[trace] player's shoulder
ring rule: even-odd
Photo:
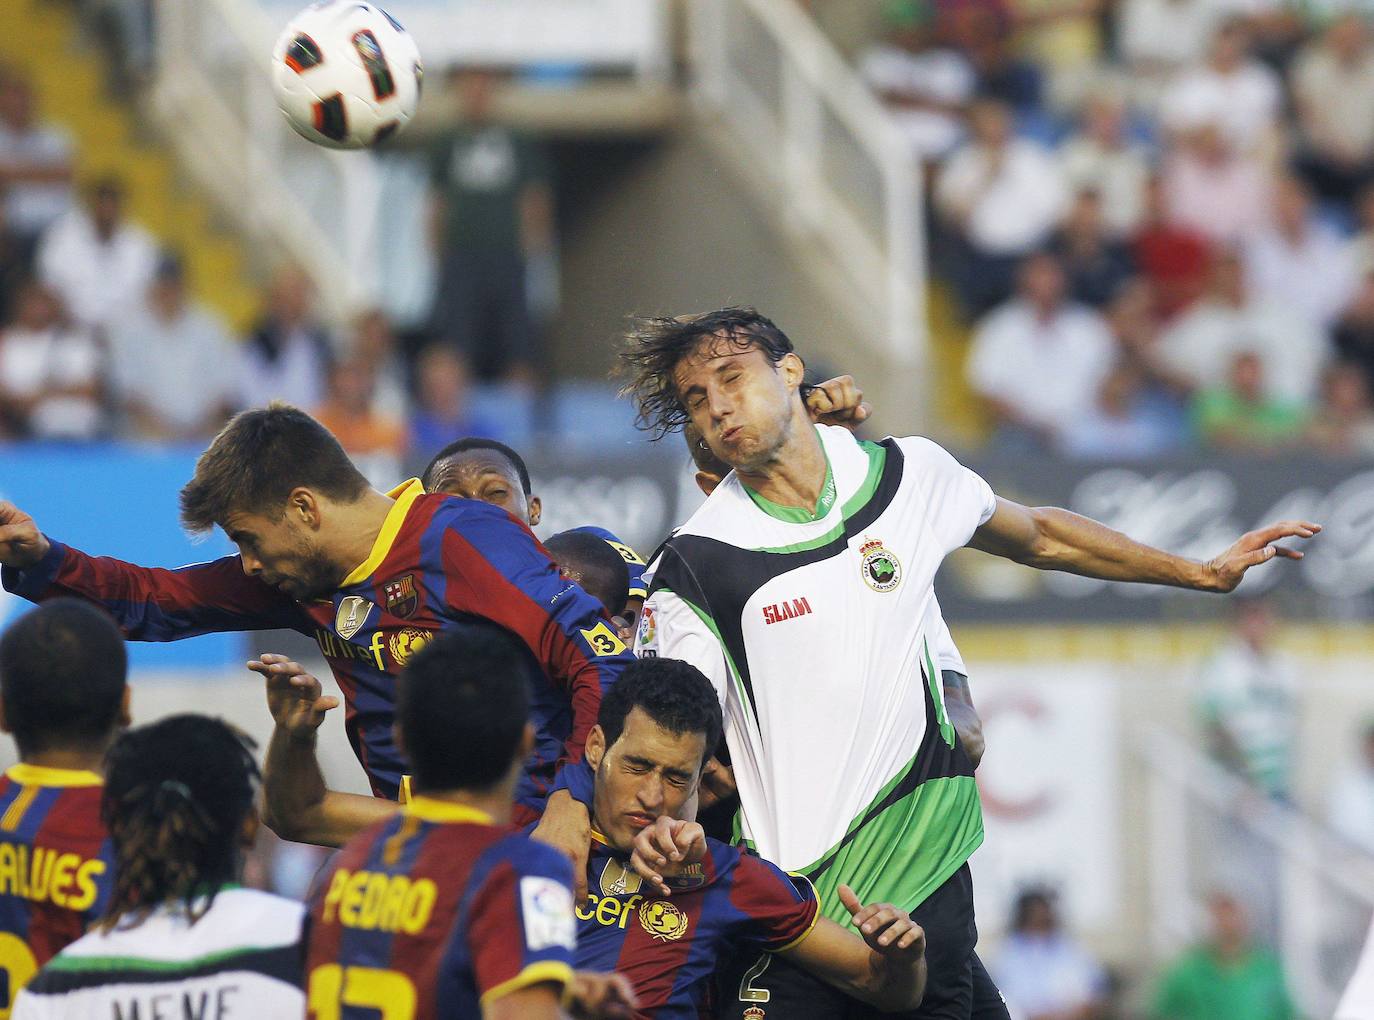
[[[571,889],[573,875],[571,863],[562,852],[519,831],[506,831],[489,842],[481,857],[488,863],[507,863],[519,876],[542,876],[565,884]]]

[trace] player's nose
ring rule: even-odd
[[[642,783],[638,792],[638,798],[641,806],[647,809],[657,809],[663,804],[663,783],[655,777],[649,777]]]

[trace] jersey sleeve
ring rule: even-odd
[[[308,629],[308,620],[298,604],[280,591],[245,573],[237,555],[173,569],[142,567],[109,557],[94,557],[54,541],[44,559],[27,571],[3,567],[3,588],[35,603],[63,596],[86,599],[108,610],[129,640],[164,642],[216,632],[280,629]]]
[[[989,520],[996,508],[996,496],[986,481],[976,473],[960,464],[944,449],[931,441],[920,437],[910,437],[897,440],[927,496],[927,525],[947,553],[966,545],[976,530]]]
[[[648,590],[645,576],[647,568],[646,561],[628,544],[623,542],[613,533],[606,529],[594,526],[584,526],[572,530],[590,534],[603,540],[619,554],[626,564],[629,576],[628,598],[643,598],[647,596]]]
[[[730,902],[742,915],[737,938],[767,952],[781,952],[789,949],[810,934],[819,917],[819,906],[815,890],[806,878],[787,874],[772,863],[745,852],[731,848],[739,858],[732,874]]]
[[[573,720],[561,763],[580,760],[585,740],[597,718],[602,695],[613,684],[632,657],[597,600],[560,576],[558,568],[528,528],[499,508],[463,500],[443,536],[446,602],[456,613],[476,613],[510,630],[526,644],[550,678],[568,692]]]
[[[726,702],[729,685],[730,671],[726,652],[713,627],[708,613],[671,589],[655,584],[642,609],[636,632],[635,653],[641,657],[659,657],[679,659],[692,664],[710,680],[722,705]]]
[[[557,850],[521,838],[513,852],[507,851],[474,893],[468,910],[467,940],[478,992],[483,1005],[531,985],[552,981],[563,987],[572,979],[576,934],[571,865]]]

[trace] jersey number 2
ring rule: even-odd
[[[413,1020],[416,1010],[416,989],[409,977],[396,971],[363,967],[342,967],[337,964],[327,964],[316,968],[311,972],[308,991],[309,1009],[313,1020],[341,1020],[343,1005],[380,1011],[380,1020]]]

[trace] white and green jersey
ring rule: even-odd
[[[982,815],[972,770],[945,712],[940,667],[937,643],[949,640],[934,601],[933,578],[946,554],[964,545],[996,507],[990,486],[935,444],[919,437],[860,443],[844,428],[817,426],[829,467],[816,513],[772,505],[730,475],[663,548],[651,567],[651,583],[635,643],[640,654],[685,659],[711,678],[722,700],[728,748],[741,798],[740,837],[767,859],[813,880],[829,917],[848,919],[835,890],[849,883],[864,903],[883,900],[911,910],[959,868],[983,840]]]
[[[95,928],[49,961],[16,1000],[11,1020],[73,1020],[77,1018],[211,1020],[251,1017],[255,1020],[297,1020],[305,1014],[303,925],[304,909],[299,903],[259,891],[232,887],[219,892],[209,910],[192,925],[183,907],[162,906],[137,925],[108,932]]]

